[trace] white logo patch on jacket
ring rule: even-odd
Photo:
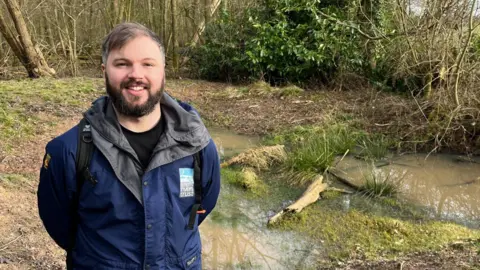
[[[194,195],[194,170],[190,168],[181,168],[179,169],[180,179],[180,198],[187,197],[193,197]]]

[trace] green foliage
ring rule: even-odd
[[[297,83],[312,80],[320,80],[326,84],[335,76],[340,64],[357,65],[361,63],[361,54],[357,48],[356,35],[349,27],[333,22],[321,14],[322,11],[332,17],[342,20],[347,17],[347,12],[343,9],[346,3],[332,1],[332,3],[306,0],[297,1],[281,0],[265,0],[262,7],[248,9],[242,14],[234,16],[224,13],[221,18],[207,27],[205,35],[205,43],[196,50],[193,55],[195,67],[199,72],[200,77],[208,79],[235,80],[263,78],[273,84],[291,82]]]
[[[338,7],[334,5],[327,6],[318,1],[309,1],[267,0],[262,10],[248,19],[258,33],[251,39],[246,42],[248,60],[253,63],[255,71],[265,75],[269,80],[274,82],[283,80],[295,82],[302,82],[315,78],[319,78],[324,82],[328,82],[334,77],[341,59],[354,57],[355,46],[352,42],[353,33],[346,27],[332,22],[320,13],[323,12],[342,20],[346,18],[346,14]]]
[[[238,15],[222,12],[221,15],[215,22],[208,24],[203,34],[204,44],[195,48],[192,53],[192,58],[189,62],[191,71],[198,73],[196,75],[204,79],[226,81],[242,81],[256,75],[251,73],[251,68],[244,53],[245,41],[250,34],[248,22],[243,13]]]
[[[470,50],[470,54],[471,54],[473,59],[472,60],[476,61],[480,60],[480,33],[475,33],[472,38],[472,40]]]

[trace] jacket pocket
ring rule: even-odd
[[[170,260],[169,267],[169,269],[176,269],[197,270],[201,270],[202,268],[202,258],[201,249],[202,248],[198,247],[189,252],[183,256],[179,258]]]

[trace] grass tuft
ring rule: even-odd
[[[230,86],[225,88],[221,95],[229,98],[241,98],[247,95],[257,96],[262,97],[284,97],[297,96],[301,95],[304,91],[303,89],[297,86],[293,85],[294,84],[279,88],[277,87],[273,87],[265,81],[258,81],[250,85],[238,88]]]
[[[348,127],[343,125],[335,124],[322,129],[318,128],[306,129],[297,129],[290,133],[276,138],[284,141],[289,144],[291,149],[285,162],[284,163],[283,170],[291,183],[295,185],[303,185],[313,178],[310,176],[323,173],[333,163],[335,156],[343,154],[355,146],[357,134]]]
[[[376,161],[381,159],[387,156],[389,152],[389,148],[393,145],[393,141],[383,135],[379,134],[375,134],[373,135],[369,135],[361,136],[358,140],[358,144],[361,150],[357,155],[359,157],[366,160],[371,160]]]
[[[390,173],[386,174],[374,171],[371,175],[366,177],[365,182],[360,188],[361,193],[368,197],[396,197],[400,193],[401,181],[402,178],[395,176]]]

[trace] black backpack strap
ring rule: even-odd
[[[188,229],[193,230],[197,214],[202,214],[206,213],[206,210],[204,210],[201,203],[202,203],[202,185],[201,172],[202,164],[201,151],[198,152],[193,155],[194,159],[194,185],[195,199],[195,203],[192,208],[188,225]]]
[[[76,157],[76,191],[70,209],[73,218],[70,224],[69,233],[69,245],[67,251],[67,260],[66,262],[68,270],[73,269],[73,265],[72,252],[75,246],[77,227],[79,221],[78,214],[79,195],[85,180],[92,182],[92,184],[96,184],[97,180],[92,176],[88,167],[90,163],[94,148],[92,140],[91,128],[87,120],[83,118],[78,125],[78,139]]]

